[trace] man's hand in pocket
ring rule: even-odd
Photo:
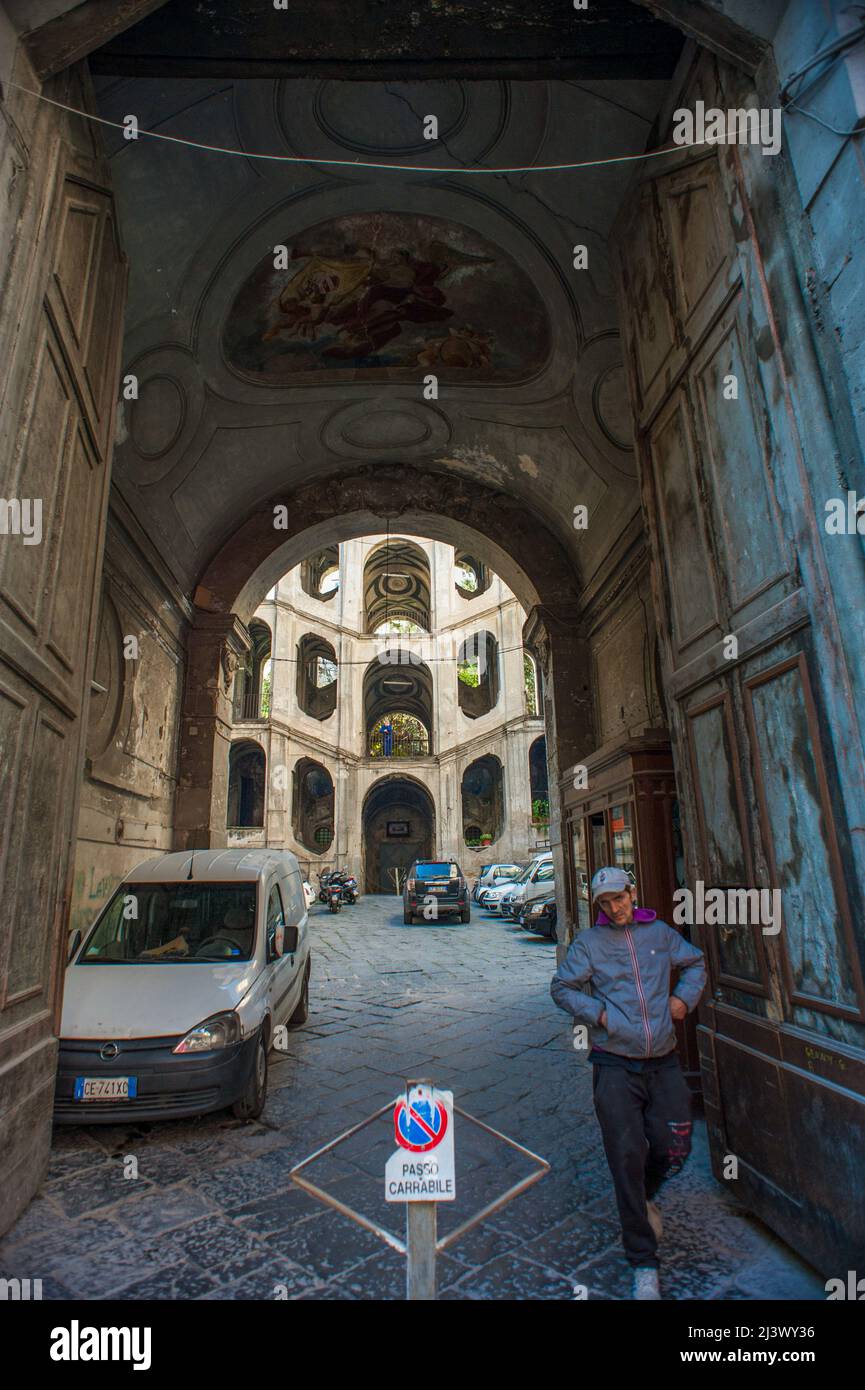
[[[598,1026],[603,1029],[606,1029],[607,1025],[607,1015],[606,1010],[603,1010],[598,1020]]]
[[[681,998],[675,995],[671,995],[669,1000],[670,1010],[672,1016],[674,1020],[682,1020],[687,1016],[688,1010],[687,1006]]]

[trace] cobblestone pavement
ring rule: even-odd
[[[592,1109],[590,1068],[573,1052],[569,1024],[547,993],[555,958],[552,944],[474,910],[471,924],[403,927],[400,900],[368,896],[335,917],[316,904],[312,912],[313,966],[310,1023],[291,1033],[286,1054],[271,1053],[270,1096],[261,1122],[244,1125],[223,1114],[167,1124],[57,1129],[48,1177],[39,1196],[0,1245],[0,1277],[42,1279],[43,1297],[95,1299],[403,1298],[405,1262],[371,1235],[293,1187],[290,1166],[397,1095],[405,1077],[428,1077],[453,1091],[458,1105],[547,1158],[553,1169],[539,1184],[439,1257],[440,1297],[451,1299],[572,1299],[576,1283],[587,1288],[589,1298],[627,1298],[630,1272],[622,1257],[608,1174]],[[660,1195],[665,1227],[662,1291],[670,1299],[817,1299],[826,1297],[819,1277],[741,1208],[732,1192],[711,1178],[703,1125],[698,1123],[692,1160]],[[318,1161],[309,1175],[401,1235],[405,1212],[383,1201],[383,1162],[395,1146],[387,1117],[349,1142],[341,1156]],[[439,1230],[444,1232],[529,1170],[526,1161],[457,1118],[457,1202],[439,1207]],[[124,1177],[127,1156],[137,1158],[138,1178]]]

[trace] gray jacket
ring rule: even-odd
[[[578,933],[551,982],[551,994],[557,1005],[572,1014],[577,1021],[590,1026],[592,1044],[604,1050],[631,1057],[662,1056],[677,1045],[669,1004],[671,967],[681,967],[681,975],[672,993],[682,999],[691,1011],[697,1004],[707,981],[703,953],[649,909],[636,908],[632,925],[623,929],[609,924],[601,912],[599,923]],[[607,1028],[600,1028],[597,1023],[604,1009],[607,1013]],[[592,993],[582,988],[589,983]]]

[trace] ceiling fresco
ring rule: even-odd
[[[317,225],[287,243],[287,269],[275,269],[273,253],[261,262],[240,291],[228,315],[223,338],[224,355],[234,370],[270,385],[339,381],[350,371],[353,379],[417,380],[419,370],[454,382],[477,383],[525,380],[542,368],[550,352],[550,331],[544,306],[529,277],[510,256],[473,231],[438,218],[398,213],[369,212],[346,215]]]

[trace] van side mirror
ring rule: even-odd
[[[80,947],[82,940],[82,933],[80,929],[76,929],[70,935],[68,940],[67,957],[67,964],[71,962]]]
[[[298,925],[284,927],[284,937],[283,952],[289,954],[293,954],[298,950],[299,930]]]

